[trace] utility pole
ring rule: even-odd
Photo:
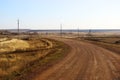
[[[18,31],[18,36],[19,34],[19,18],[17,21]]]
[[[17,21],[18,33],[18,40],[20,38],[19,35],[19,18]]]
[[[60,24],[60,33],[62,39],[62,24]]]
[[[79,26],[78,28],[78,39],[79,37]]]

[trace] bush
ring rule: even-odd
[[[115,40],[115,44],[120,44],[120,40],[116,41]]]

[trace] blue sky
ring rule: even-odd
[[[19,17],[20,21],[20,26],[21,28],[34,29],[59,29],[60,23],[62,23],[64,29],[77,29],[78,27],[81,29],[120,29],[120,0],[0,0],[0,29],[12,29],[17,27],[17,26],[16,22]]]

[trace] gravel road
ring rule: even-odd
[[[49,68],[36,76],[33,80],[120,80],[120,55],[105,49],[100,47],[99,46],[84,42],[75,40],[67,39],[56,39],[63,42],[67,44],[71,47],[71,50],[65,58],[58,63]]]

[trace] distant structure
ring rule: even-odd
[[[93,31],[90,29],[89,28],[88,35],[88,36],[92,36],[91,32]]]
[[[10,35],[11,33],[7,30],[0,30],[0,35]]]

